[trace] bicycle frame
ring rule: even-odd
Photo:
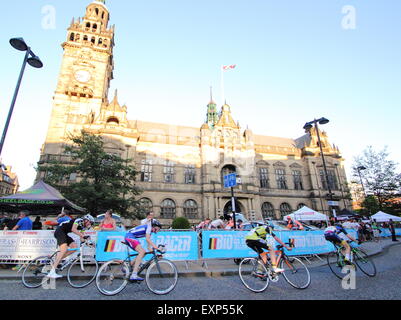
[[[147,252],[145,252],[145,256],[151,254],[153,254],[153,257],[149,260],[140,265],[140,267],[138,271],[138,274],[142,272],[144,270],[148,268],[153,261],[158,261],[158,255],[154,249],[153,251]],[[138,255],[138,253],[129,254],[129,249],[130,247],[124,242],[120,242],[125,245],[126,245],[126,249],[127,255],[126,259],[122,261],[128,262],[129,267],[131,273],[133,268],[131,262],[135,260],[135,259]],[[159,266],[157,265],[159,272],[160,272]],[[130,259],[133,257],[135,257],[134,259]],[[160,256],[162,256],[161,253]]]

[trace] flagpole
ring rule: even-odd
[[[221,105],[222,107],[225,103],[225,96],[224,79],[224,68],[225,67],[221,66],[221,83],[222,99],[222,103]]]

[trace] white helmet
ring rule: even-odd
[[[95,221],[95,219],[89,214],[86,215],[82,217],[83,220],[87,220],[91,222],[92,225]]]

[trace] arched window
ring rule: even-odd
[[[101,38],[100,39],[99,37],[98,44],[101,45],[103,41]]]
[[[185,217],[190,218],[188,219],[193,219],[197,218],[198,214],[198,207],[196,201],[192,200],[189,200],[185,201],[183,209],[184,209],[184,213]]]
[[[262,205],[262,215],[264,219],[275,219],[276,217],[274,212],[274,208],[272,204],[268,202],[264,202]]]
[[[99,15],[99,9],[97,8],[95,9],[96,15]]]
[[[153,205],[151,200],[147,198],[143,198],[139,200],[140,210],[141,214],[147,215],[149,213],[153,211]]]
[[[93,38],[92,36],[91,41],[94,45],[96,41],[96,40],[94,36]]]
[[[88,41],[88,36],[86,34],[83,39],[84,41]]]
[[[70,35],[70,41],[74,41],[75,39],[75,35],[76,34],[72,33]]]
[[[171,199],[165,199],[161,204],[161,218],[170,219],[175,218],[176,212],[176,207],[175,202]]]
[[[107,124],[115,125],[118,125],[119,123],[119,119],[115,117],[110,117],[109,119],[108,117]]]
[[[221,181],[224,186],[224,176],[225,176],[232,173],[236,173],[236,167],[233,165],[227,165],[223,167],[221,171]]]
[[[282,203],[280,206],[280,213],[283,218],[284,216],[292,213],[292,211],[291,206],[287,203]]]
[[[97,29],[97,24],[94,24],[92,28],[93,28],[93,31],[96,31]]]
[[[86,24],[86,28],[87,30],[90,29],[91,25],[89,22],[87,23]]]
[[[298,210],[307,205],[303,204],[305,203],[300,203],[299,205],[298,203],[297,210]]]

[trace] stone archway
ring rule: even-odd
[[[224,216],[226,216],[232,213],[232,207],[231,198],[230,200],[226,202],[223,212],[224,212]],[[235,206],[236,208],[236,213],[241,213],[245,215],[245,208],[243,204],[237,199],[236,200]]]

